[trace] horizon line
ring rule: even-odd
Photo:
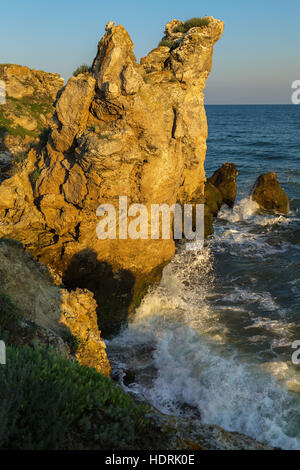
[[[298,106],[292,103],[232,103],[218,104],[204,103],[205,106]]]

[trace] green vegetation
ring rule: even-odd
[[[27,156],[27,152],[21,152],[14,154],[13,158],[14,164],[23,163],[21,162],[25,161],[28,155]]]
[[[209,25],[209,18],[207,17],[204,17],[200,18],[192,18],[186,21],[181,25],[174,29],[174,33],[179,32],[185,33],[186,32],[193,27],[204,27]]]
[[[35,184],[39,178],[39,177],[41,173],[41,169],[35,169],[30,175],[30,180],[33,186],[34,184],[35,186]]]
[[[7,117],[4,112],[4,106],[0,108],[0,137],[1,137],[7,132],[12,135],[16,136],[20,136],[23,138],[27,135],[34,137],[36,137],[37,133],[32,131],[28,131],[28,130],[20,126],[14,126],[13,121],[13,120]]]
[[[171,49],[173,47],[174,43],[174,41],[167,39],[162,39],[159,44],[158,46],[161,47],[159,46],[163,47],[167,47]]]
[[[21,99],[16,99],[11,97],[7,97],[6,104],[5,106],[0,106],[0,136],[3,136],[7,131],[10,135],[25,137],[25,136],[38,137],[45,127],[45,122],[41,119],[41,115],[47,116],[52,113],[53,109],[51,99],[46,96],[42,97],[25,97]],[[37,126],[36,130],[32,131],[14,124],[14,116],[20,117],[24,116],[25,117],[31,118],[37,122]]]
[[[73,76],[75,77],[79,75],[80,74],[87,74],[91,73],[91,67],[90,67],[86,64],[84,64],[80,66],[73,72]]]
[[[67,342],[68,345],[70,349],[71,354],[75,354],[78,350],[82,342],[81,339],[74,335],[70,332],[68,331],[64,336],[63,338],[65,342]]]
[[[149,411],[147,406],[138,405],[117,385],[94,370],[69,361],[45,349],[32,349],[27,346],[21,348],[8,346],[7,351],[7,364],[0,367],[0,449],[28,449],[32,450],[47,449],[68,449],[78,445],[82,448],[109,449],[118,449],[135,448],[142,435],[146,435],[148,422],[144,415]]]
[[[176,27],[173,31],[173,33],[185,33],[190,29],[193,27],[204,27],[209,25],[209,21],[210,21],[208,17],[203,17],[201,18],[192,18],[186,21],[180,25]],[[158,45],[158,47],[162,46],[163,47],[167,47],[170,49],[174,49],[179,46],[179,41],[163,38]]]
[[[100,140],[103,139],[108,139],[108,136],[104,134],[98,133],[97,135]]]
[[[17,308],[6,294],[0,293],[0,339],[9,342],[13,342],[15,334],[21,319],[20,315]]]

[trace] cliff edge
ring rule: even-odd
[[[0,235],[16,239],[22,242],[28,251],[59,274],[69,289],[86,288],[92,291],[102,314],[100,324],[106,334],[113,332],[139,301],[148,285],[159,280],[163,267],[173,258],[175,247],[173,240],[130,239],[124,240],[99,240],[96,234],[97,219],[96,212],[98,205],[110,203],[118,208],[119,196],[127,196],[129,205],[134,203],[155,204],[193,203],[203,201],[205,177],[204,164],[206,149],[207,127],[203,90],[212,66],[213,46],[221,38],[224,23],[209,16],[205,24],[182,31],[181,21],[173,20],[166,27],[165,36],[160,45],[138,63],[133,51],[133,44],[127,31],[121,25],[108,27],[106,33],[99,43],[91,73],[72,77],[60,94],[51,123],[51,134],[41,152],[31,149],[18,174],[4,181],[0,187]]]

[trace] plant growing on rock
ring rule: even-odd
[[[210,21],[208,17],[200,17],[198,18],[192,18],[186,21],[181,25],[177,26],[174,30],[174,33],[179,32],[185,33],[186,32],[193,27],[204,27],[208,26]]]
[[[80,347],[82,343],[82,340],[78,337],[74,335],[70,332],[67,332],[65,335],[64,339],[67,343],[70,349],[71,354],[75,354],[78,350]]]
[[[19,313],[17,308],[6,294],[0,293],[0,339],[11,342],[16,334],[16,330],[19,324],[21,317]]]
[[[91,73],[91,67],[86,64],[83,64],[77,68],[76,69],[73,73],[74,78],[75,77],[81,74],[87,74]]]
[[[174,41],[173,41],[169,39],[162,39],[159,44],[158,46],[161,47],[165,47],[172,48],[174,44]]]
[[[41,170],[40,169],[36,169],[31,173],[30,178],[32,185],[36,185],[35,184],[37,181],[41,173]]]
[[[148,407],[136,404],[121,388],[95,370],[69,361],[45,349],[25,347],[21,348],[7,347],[7,364],[0,367],[0,449],[27,449],[34,450],[45,449],[68,448],[72,439],[84,446],[93,446],[98,449],[126,449],[137,440],[147,424],[145,415],[148,411]]]

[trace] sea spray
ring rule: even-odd
[[[109,344],[109,352],[114,365],[114,359],[122,357],[122,364],[115,359],[115,367],[119,367],[121,382],[127,368],[134,371],[135,379],[128,387],[132,392],[140,393],[162,412],[181,415],[190,414],[200,417],[206,423],[219,425],[230,431],[238,431],[272,445],[287,448],[300,448],[299,423],[299,398],[288,392],[283,383],[278,382],[275,374],[256,358],[237,348],[228,341],[228,332],[221,321],[219,310],[212,308],[213,300],[217,294],[214,283],[213,266],[213,256],[210,249],[207,248],[201,252],[192,254],[180,249],[173,261],[165,270],[161,284],[147,295],[137,312],[132,317],[128,328]]]

